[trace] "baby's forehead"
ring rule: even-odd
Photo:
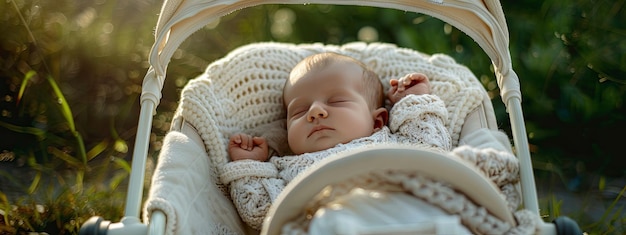
[[[334,76],[338,79],[345,79],[350,77],[342,76],[336,76],[348,72],[356,72],[362,75],[363,69],[358,63],[348,60],[335,60],[328,63],[320,64],[298,64],[292,71],[290,75],[285,84],[285,86],[291,86],[295,85],[298,81],[310,79],[319,79],[323,78],[327,76]]]
[[[335,69],[331,69],[318,73],[314,73],[309,75],[296,78],[291,83],[287,83],[283,91],[283,98],[286,103],[298,97],[305,97],[327,95],[327,96],[340,94],[351,93],[354,91],[361,94],[364,91],[361,72],[356,70],[350,71]]]

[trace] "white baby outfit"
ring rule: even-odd
[[[243,221],[255,229],[260,229],[264,218],[271,204],[286,185],[300,173],[319,161],[334,154],[375,143],[390,143],[419,144],[427,148],[443,152],[451,150],[451,140],[443,121],[447,119],[447,111],[443,102],[436,95],[409,95],[394,105],[390,112],[389,128],[385,127],[370,136],[354,140],[345,144],[341,144],[326,150],[293,156],[273,157],[267,162],[262,162],[249,160],[230,162],[225,164],[220,178],[225,185],[229,185],[231,197]]]

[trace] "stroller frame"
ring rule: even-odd
[[[185,39],[205,25],[233,11],[253,6],[267,4],[324,4],[369,6],[402,10],[425,14],[438,18],[462,31],[473,39],[482,48],[492,61],[502,100],[509,114],[516,154],[519,159],[523,206],[527,209],[539,215],[538,203],[521,103],[521,93],[518,78],[512,67],[509,45],[509,34],[503,11],[499,1],[495,0],[373,0],[366,1],[348,0],[178,0],[164,0],[155,31],[155,41],[151,50],[149,59],[150,67],[144,77],[140,102],[141,108],[134,150],[124,218],[118,223],[112,223],[99,217],[93,217],[82,226],[79,234],[164,234],[165,215],[156,210],[148,221],[141,222],[139,218],[142,201],[142,193],[152,120],[160,100],[168,63],[176,50]],[[542,225],[541,234],[561,233],[563,223],[568,228],[577,227],[576,223],[565,218],[560,224],[546,223]]]

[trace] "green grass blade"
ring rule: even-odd
[[[29,194],[33,194],[39,185],[39,183],[41,179],[42,173],[38,171],[34,178],[29,188],[28,187],[28,192]]]
[[[617,204],[624,195],[626,191],[626,186],[624,186],[621,190],[620,192],[613,201],[602,216],[600,220],[598,221],[607,221],[607,217],[609,216],[609,212],[616,208],[617,206]],[[621,215],[621,209],[623,208],[619,208],[617,212],[614,215]],[[612,218],[616,220],[615,216]],[[608,221],[613,221],[611,220],[610,220]]]
[[[24,93],[29,80],[35,75],[36,75],[36,72],[31,70],[32,71],[27,72],[23,80],[22,81],[18,94],[16,101],[18,105]]]
[[[78,153],[78,154],[81,158],[84,165],[88,164],[87,163],[87,157],[84,143],[82,137],[79,132],[75,131],[72,131],[73,134],[77,141]]]
[[[19,126],[0,121],[0,126],[1,126],[15,132],[35,135],[40,141],[44,139],[46,134],[47,133],[43,130],[38,128],[30,127]]]
[[[626,186],[624,186],[620,192],[613,201],[607,208],[605,211],[602,215],[600,219],[595,222],[588,225],[582,227],[583,229],[590,230],[596,230],[601,227],[602,224],[610,223],[610,221],[615,221],[619,218],[615,218],[621,216],[622,214],[623,207],[616,208],[617,204],[624,195],[626,191]],[[610,212],[614,210],[612,209],[617,209],[616,210],[612,215],[611,219],[607,219],[611,214]],[[612,229],[612,226],[608,226],[611,227]]]
[[[110,181],[109,185],[109,189],[112,191],[116,190],[117,188],[121,183],[123,181],[128,178],[128,172],[118,172],[118,173],[114,175]]]
[[[64,152],[55,147],[49,147],[48,149],[54,156],[59,158],[69,165],[70,165],[77,168],[78,169],[83,169],[85,165],[83,164],[75,158]]]
[[[71,131],[74,132],[76,131],[72,113],[70,108],[62,92],[58,86],[55,80],[50,76],[49,75],[47,79],[54,92],[58,99],[57,101],[61,108],[62,115],[64,116],[66,120]]]
[[[79,193],[83,193],[84,179],[84,173],[86,173],[82,170],[78,170],[76,173],[76,179],[75,192]]]
[[[123,159],[121,158],[114,158],[113,160],[116,164],[122,168],[127,172],[131,172],[131,168],[129,163]]]
[[[105,140],[102,141],[93,147],[86,153],[87,159],[88,161],[91,160],[106,150],[109,144],[109,141]]]
[[[78,143],[77,142],[78,149],[78,153],[82,160],[85,165],[87,160],[86,152],[82,138],[79,132],[76,131],[75,124],[72,112],[70,107],[61,90],[55,80],[50,76],[48,76],[47,79],[54,92],[58,99],[57,101],[60,106],[62,115],[63,115],[67,123],[70,130],[76,139]]]
[[[2,215],[2,217],[6,227],[9,227],[10,224],[9,219],[9,213],[10,213],[12,209],[7,197],[4,193],[0,192],[0,211]],[[4,225],[0,224],[0,229],[4,227],[2,226]]]

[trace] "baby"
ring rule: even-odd
[[[451,151],[451,138],[444,124],[447,117],[447,111],[443,102],[436,95],[431,95],[430,83],[425,75],[417,73],[409,74],[399,79],[390,80],[391,87],[385,96],[381,82],[377,75],[361,62],[352,58],[334,53],[322,53],[307,57],[295,66],[283,88],[283,99],[286,112],[288,145],[295,155],[268,158],[268,144],[264,138],[251,136],[243,133],[232,135],[227,148],[232,161],[226,164],[220,177],[222,183],[229,186],[232,199],[243,221],[255,229],[260,229],[264,218],[271,204],[286,185],[297,175],[315,163],[333,154],[357,147],[373,143],[409,143],[444,152]],[[390,111],[384,108],[385,97],[389,99],[393,107]]]

